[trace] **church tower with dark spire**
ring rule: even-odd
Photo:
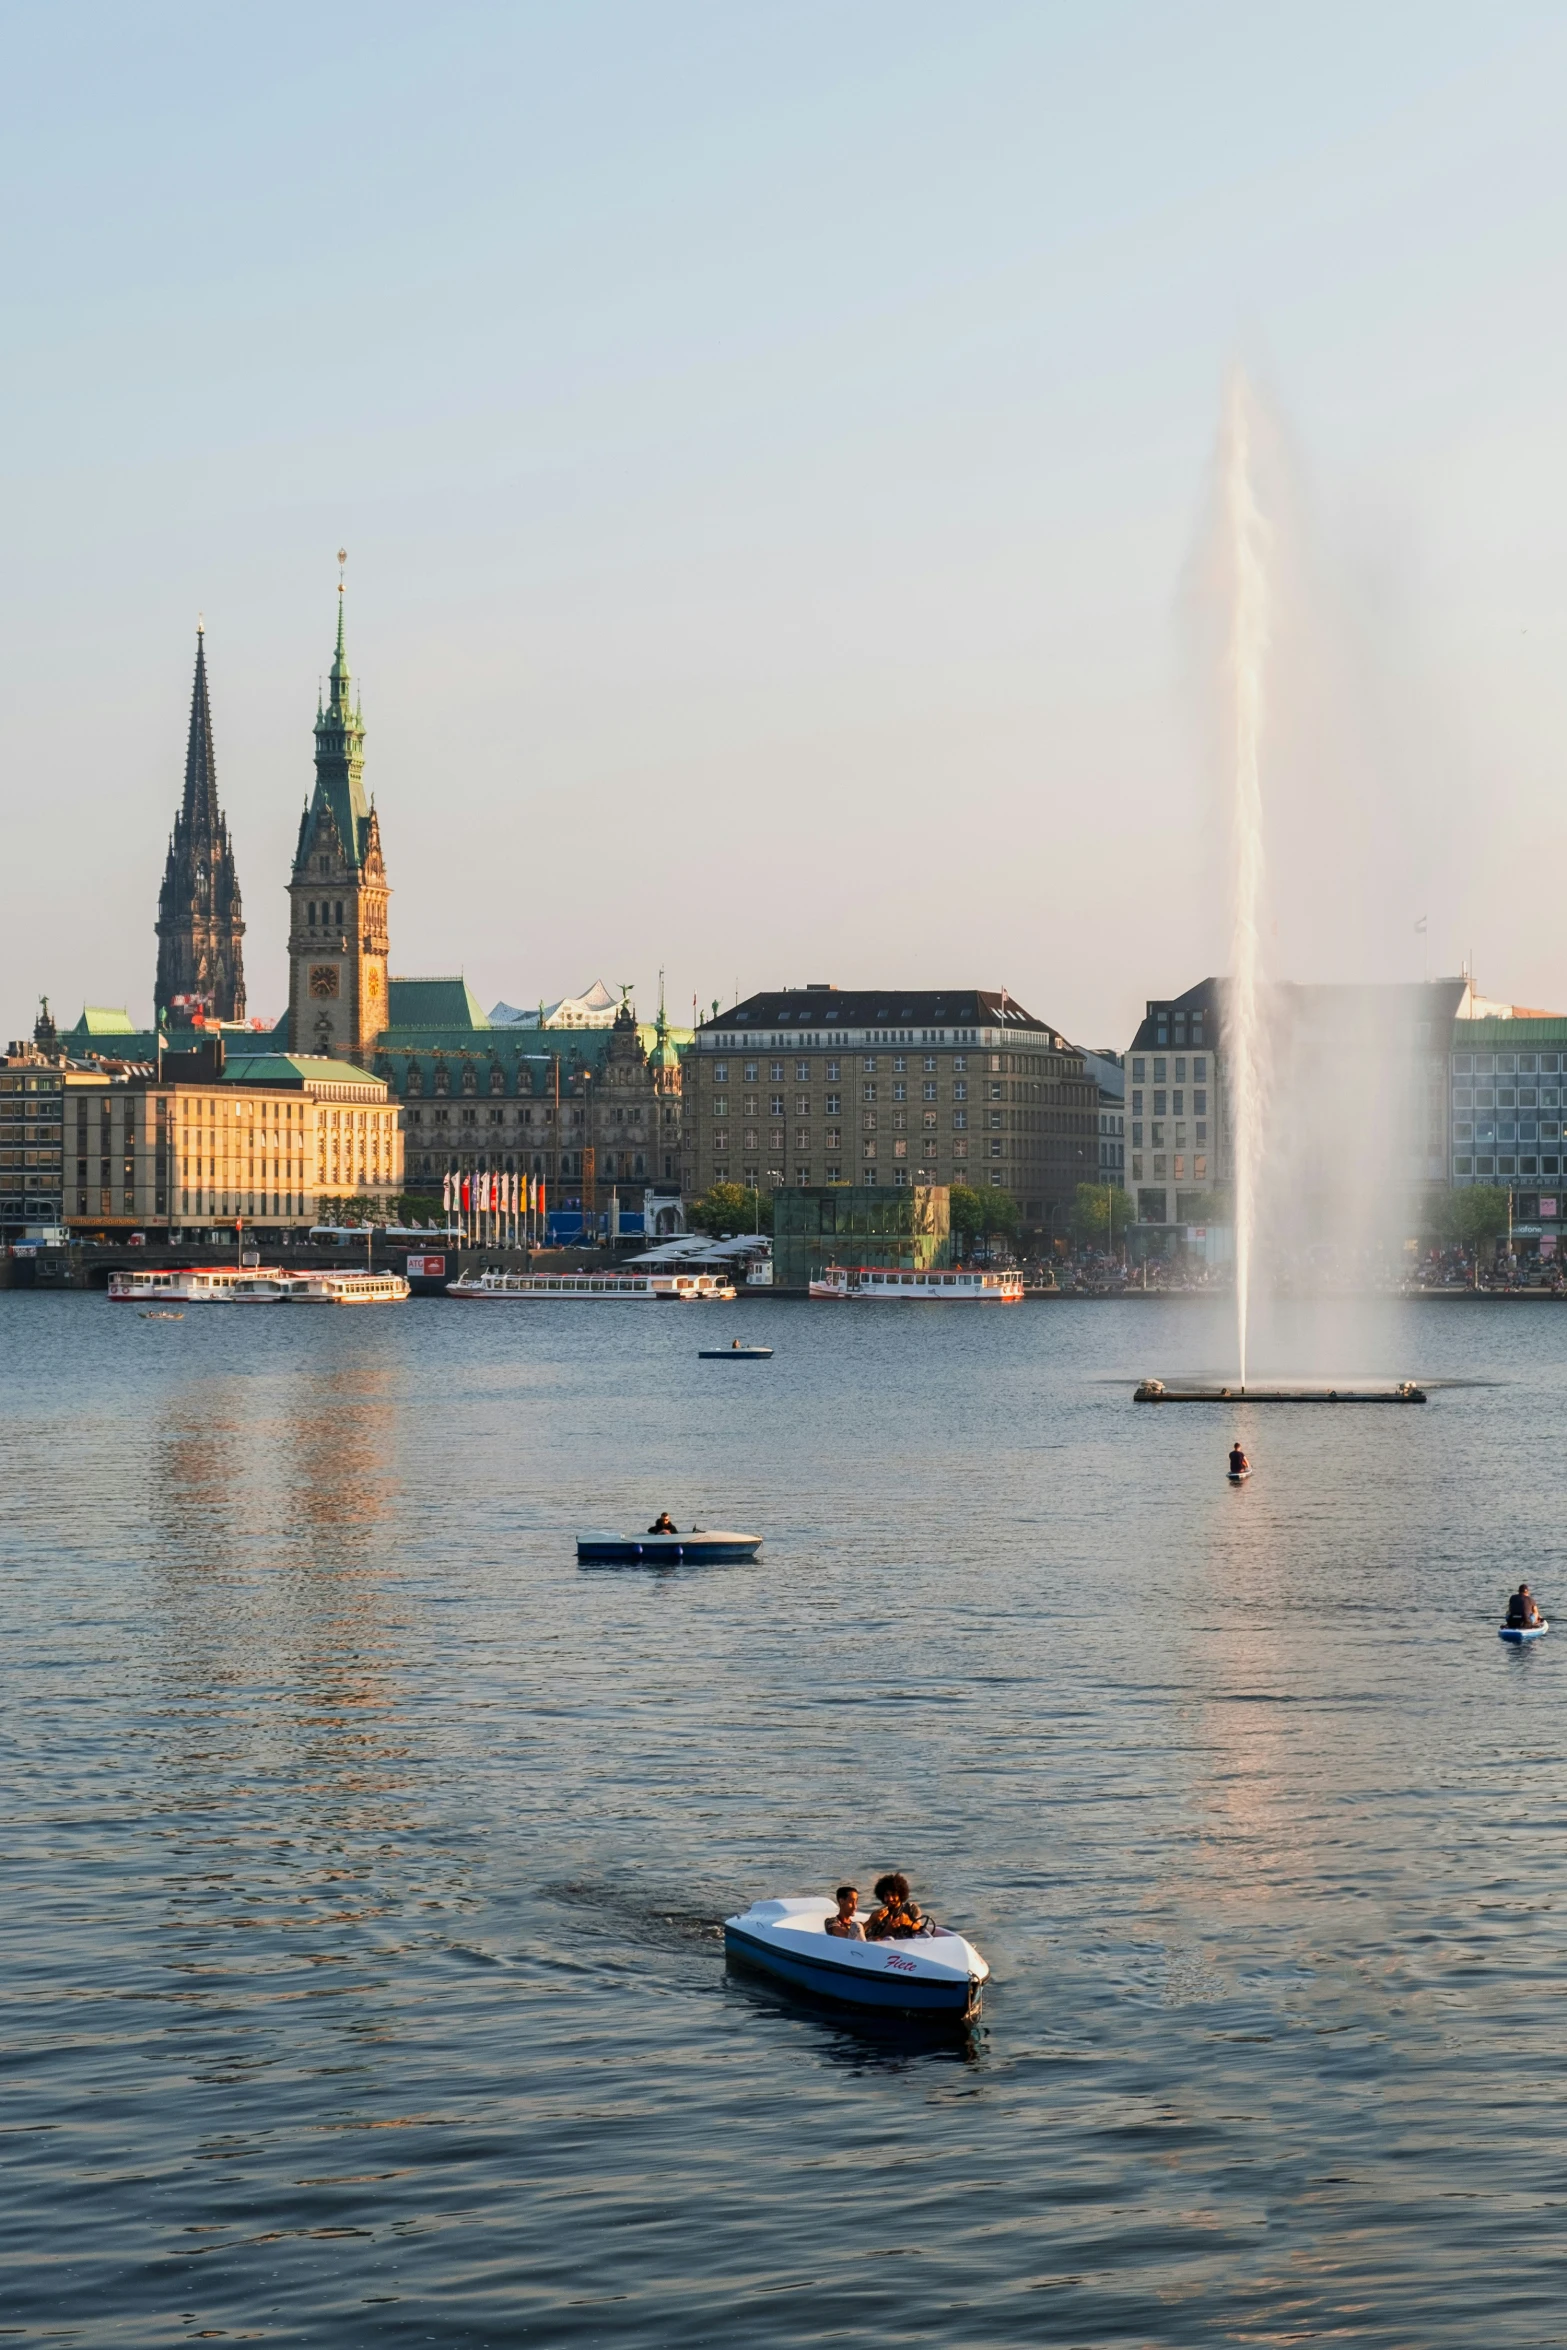
[[[340,577],[336,647],[325,705],[319,703],[315,727],[315,788],[302,816],[291,880],[289,1047],[295,1053],[323,1055],[367,1065],[388,1018],[388,889],[375,810],[363,792],[363,717],[353,697],[345,647],[344,588]]]
[[[224,818],[218,799],[204,644],[204,628],[199,624],[183,798],[170,840],[156,926],[159,943],[154,1017],[182,1026],[197,1010],[215,1019],[241,1021],[245,1013],[241,896]]]

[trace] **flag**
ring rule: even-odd
[[[471,1181],[469,1175],[463,1174],[461,1181],[461,1207],[465,1213],[469,1211],[471,1206]]]
[[[452,1200],[451,1193],[452,1189],[451,1174],[449,1169],[443,1179],[443,1211],[449,1214],[452,1206]]]

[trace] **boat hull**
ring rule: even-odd
[[[1499,1628],[1499,1637],[1503,1642],[1515,1645],[1532,1643],[1545,1635],[1549,1629],[1549,1623],[1543,1622],[1534,1626],[1524,1626],[1504,1625]]]
[[[858,1945],[888,1962],[878,1967],[835,1961],[812,1951],[781,1947],[777,1941],[749,1931],[735,1921],[725,1921],[726,1955],[792,1988],[843,2005],[905,2015],[945,2017],[958,2022],[979,2012],[982,1981],[967,1975],[941,1980],[902,1971],[908,1944]]]
[[[754,1560],[762,1545],[763,1537],[720,1530],[663,1536],[649,1535],[630,1537],[608,1534],[588,1534],[577,1537],[578,1562],[625,1564],[655,1564],[693,1561],[732,1562]]]

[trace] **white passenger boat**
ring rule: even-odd
[[[711,1302],[731,1300],[737,1295],[733,1286],[712,1275],[688,1273],[594,1273],[534,1274],[492,1270],[451,1281],[446,1292],[447,1297],[483,1302],[576,1301]]]
[[[760,1551],[763,1536],[731,1531],[693,1529],[687,1532],[649,1533],[634,1537],[612,1533],[589,1533],[577,1536],[578,1562],[626,1564],[649,1563],[677,1563],[683,1561],[731,1562],[754,1559]]]
[[[866,1302],[1018,1303],[1024,1295],[1022,1274],[1016,1271],[938,1270],[909,1271],[886,1267],[845,1267],[830,1265],[807,1286],[810,1298],[845,1299]]]
[[[977,2013],[989,1963],[964,1937],[944,1929],[905,1940],[857,1941],[828,1936],[825,1925],[836,1905],[822,1896],[765,1900],[724,1922],[726,1953],[794,1987],[836,2001],[905,2014],[963,2018]]]
[[[133,1269],[111,1273],[108,1289],[110,1301],[164,1304],[168,1302],[234,1304],[321,1302],[337,1305],[385,1304],[407,1300],[411,1288],[403,1275],[360,1270],[297,1272],[281,1267],[221,1266]]]

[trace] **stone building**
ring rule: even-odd
[[[154,996],[156,1022],[183,1026],[197,1010],[222,1021],[240,1021],[245,1017],[241,896],[225,821],[218,799],[203,630],[198,624],[196,662],[182,803],[170,838],[156,926],[159,944]]]
[[[17,1046],[0,1067],[0,1222],[62,1222],[77,1236],[168,1233],[240,1219],[280,1235],[315,1223],[322,1199],[351,1196],[391,1199],[403,1188],[402,1118],[385,1082],[350,1064],[264,1051],[228,1056],[217,1037],[186,1053],[160,1052],[152,1062],[78,1061]]]
[[[288,1050],[365,1063],[388,1020],[388,889],[376,811],[363,791],[363,715],[353,699],[345,648],[343,587],[340,581],[336,645],[325,707],[318,706],[315,728],[316,784],[301,821],[289,891],[290,900]]]
[[[968,1184],[1011,1191],[1026,1226],[1042,1233],[1064,1230],[1078,1183],[1097,1177],[1099,1094],[1077,1048],[1006,995],[976,990],[863,992],[815,986],[756,995],[703,1023],[686,1063],[686,1190],[697,1195],[721,1180],[768,1188],[846,1184],[865,1187]]]
[[[377,1041],[373,1064],[405,1107],[408,1187],[437,1195],[446,1173],[512,1172],[543,1179],[551,1206],[603,1206],[611,1188],[622,1198],[648,1190],[679,1196],[683,1152],[682,1043],[661,1009],[654,1025],[639,1024],[628,1001],[623,1001],[609,1029],[544,1029],[510,1021],[492,1025],[462,979],[392,979],[389,1025]]]

